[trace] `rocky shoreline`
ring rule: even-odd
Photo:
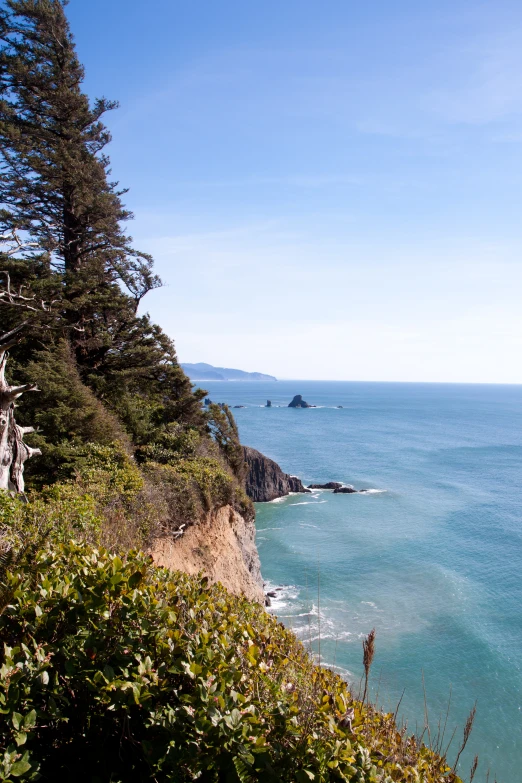
[[[322,484],[316,483],[311,484],[306,487],[298,477],[285,473],[275,461],[267,457],[257,450],[243,445],[243,452],[247,470],[245,482],[245,490],[249,498],[255,502],[268,502],[288,495],[292,493],[310,493],[314,490],[331,490],[335,494],[355,494],[369,492],[365,489],[357,490],[340,482],[330,481]]]

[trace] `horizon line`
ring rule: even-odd
[[[246,383],[253,384],[286,382],[307,383],[335,383],[388,384],[435,385],[455,385],[478,386],[522,386],[522,381],[518,382],[502,381],[422,381],[400,380],[372,380],[350,379],[318,379],[296,378],[277,378],[273,381],[269,380],[239,379],[189,379],[193,383]]]

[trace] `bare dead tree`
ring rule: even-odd
[[[0,335],[0,489],[20,493],[24,493],[24,464],[30,457],[41,453],[40,449],[33,449],[24,442],[24,435],[34,431],[34,427],[22,427],[16,423],[15,414],[16,401],[26,392],[38,390],[36,384],[11,385],[6,381],[5,372],[9,350],[21,340],[23,331],[28,325],[29,321],[25,320],[9,331]],[[21,286],[17,291],[12,288],[9,272],[0,272],[5,280],[4,286],[0,291],[0,304],[23,309],[29,313],[40,312],[49,312],[52,304],[38,299],[34,296],[26,296]],[[0,236],[0,245],[4,245],[2,252],[9,257],[33,247],[32,243],[25,245],[15,232]]]
[[[28,322],[24,322],[8,332],[0,336],[0,489],[13,491],[19,493],[24,493],[24,464],[28,458],[41,453],[39,449],[33,449],[23,442],[24,435],[35,430],[31,427],[22,427],[17,424],[14,416],[15,402],[24,392],[37,391],[36,384],[25,384],[18,386],[12,386],[7,383],[5,376],[5,370],[9,349],[18,343],[21,338],[21,333]]]

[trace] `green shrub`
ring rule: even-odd
[[[144,446],[140,446],[136,451],[136,457],[141,462],[148,460],[161,464],[174,464],[178,459],[195,458],[202,455],[201,450],[208,450],[210,443],[210,439],[202,437],[201,433],[194,427],[185,427],[178,423],[173,422],[166,427],[165,431],[158,435],[155,441]]]
[[[109,496],[118,495],[129,499],[135,497],[138,492],[143,489],[143,479],[137,466],[120,444],[101,445],[93,443],[89,443],[78,447],[75,451],[75,468],[76,478],[84,487],[93,489],[100,498],[104,495]]]
[[[42,449],[42,455],[27,463],[28,486],[40,486],[72,476],[74,472],[78,447],[88,442],[108,446],[115,442],[122,444],[122,448],[129,448],[130,441],[119,421],[81,380],[78,368],[68,343],[64,340],[59,340],[44,349],[33,352],[33,359],[26,364],[10,363],[10,372],[18,383],[37,382],[41,392],[36,395],[23,395],[19,417],[20,422],[38,428],[38,432],[27,437],[29,443]]]
[[[203,514],[221,506],[234,502],[236,498],[237,483],[234,478],[219,460],[211,457],[199,457],[195,459],[178,459],[172,464],[147,463],[146,473],[170,500],[169,506],[171,519],[181,522],[197,523]]]
[[[14,585],[11,601],[0,617],[0,635],[3,646],[0,671],[0,781],[22,780],[79,781],[245,781],[357,781],[361,783],[404,781],[439,783],[458,780],[442,761],[427,749],[403,742],[390,717],[378,714],[352,701],[345,682],[331,672],[315,666],[295,637],[256,605],[232,596],[219,586],[209,587],[207,581],[151,567],[150,558],[132,551],[123,561],[105,551],[69,542],[39,553],[30,568],[25,562],[0,571],[5,586]],[[339,725],[339,718],[349,705],[355,706],[354,734]]]
[[[19,545],[23,541],[40,533],[50,534],[57,541],[67,541],[73,536],[93,542],[99,542],[103,525],[103,518],[96,500],[92,495],[84,493],[79,486],[71,485],[54,485],[49,492],[37,496],[31,503],[27,503],[18,496],[12,496],[4,491],[0,491],[0,528],[3,539],[14,545]]]
[[[204,506],[205,510],[209,511],[232,502],[234,498],[234,492],[235,484],[234,479],[217,459],[201,457],[196,459],[183,459],[178,461],[175,466],[175,470],[180,474],[186,476],[198,487]]]
[[[145,547],[161,525],[165,512],[161,497],[148,486],[134,462],[118,444],[107,446],[87,444],[75,449],[76,473],[75,478],[53,484],[29,495],[30,502],[0,491],[0,527],[12,542],[39,531],[49,532],[54,540],[62,542],[74,538],[96,544],[104,544],[114,551],[120,551],[137,546]]]

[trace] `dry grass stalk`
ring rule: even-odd
[[[470,774],[469,783],[472,783],[474,777],[478,766],[478,756],[476,755],[474,759],[470,770]]]
[[[473,725],[476,713],[476,703],[471,710],[469,714],[465,724],[462,743],[460,747],[454,764],[453,771],[456,772],[458,764],[460,757],[466,746],[473,727]]]
[[[368,681],[371,667],[375,653],[375,638],[376,632],[373,628],[368,635],[363,641],[363,662],[365,673],[365,682],[362,702],[364,705],[367,695]]]
[[[427,731],[428,737],[428,743],[430,748],[432,748],[432,743],[428,711],[426,690],[425,683],[424,675],[424,671],[422,671],[422,680],[424,701],[425,723],[425,731]]]
[[[442,735],[439,735],[437,739],[436,748],[435,748],[437,753],[442,754],[442,749],[448,721],[452,697],[452,685],[450,685],[448,702],[446,712],[442,733]]]

